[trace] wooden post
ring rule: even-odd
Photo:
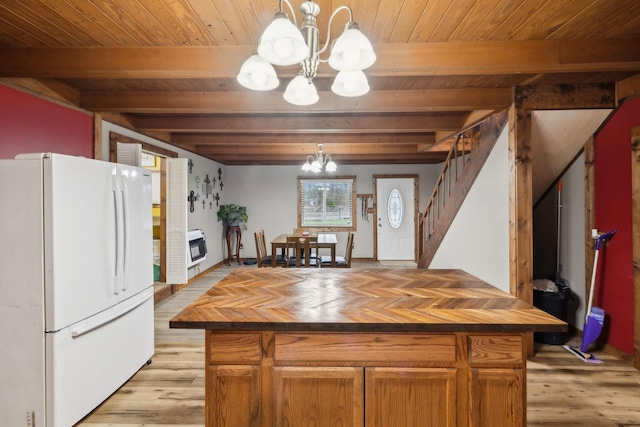
[[[102,116],[96,113],[94,116],[94,159],[101,160],[108,160],[103,158],[102,149],[103,145],[102,136]]]
[[[584,145],[585,169],[585,229],[584,233],[585,249],[585,295],[589,295],[591,284],[591,274],[593,269],[595,248],[593,239],[591,236],[591,231],[595,226],[595,203],[594,199],[595,189],[594,179],[595,175],[594,165],[595,147],[595,141],[592,135]]]
[[[510,262],[510,293],[520,299],[531,304],[533,300],[532,282],[533,278],[533,239],[532,178],[532,167],[530,155],[531,141],[531,111],[523,109],[514,103],[509,110],[509,155],[510,173],[509,196]],[[529,332],[526,338],[529,355],[533,354],[533,335]]]
[[[632,232],[633,264],[633,295],[634,319],[633,323],[634,335],[634,347],[633,364],[636,369],[640,369],[640,126],[633,128],[631,138],[632,152]]]

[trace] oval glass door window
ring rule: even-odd
[[[387,215],[390,227],[394,229],[398,229],[402,225],[404,213],[404,205],[402,195],[398,189],[393,189],[390,193],[388,198],[387,205]]]

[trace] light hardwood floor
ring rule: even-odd
[[[169,426],[200,427],[204,425],[204,331],[198,330],[168,329],[169,319],[225,276],[234,268],[258,268],[254,266],[222,266],[175,294],[155,305],[155,331],[156,351],[151,364],[144,367],[99,407],[81,421],[77,426],[96,427],[165,427]],[[593,365],[582,362],[559,346],[537,345],[535,355],[527,362],[527,410],[528,426],[576,427],[581,426],[604,427],[640,427],[640,372],[613,357],[601,352],[596,353],[605,363],[601,365]],[[354,261],[352,268],[382,266],[378,264]]]

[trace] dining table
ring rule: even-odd
[[[287,246],[287,237],[303,237],[314,236],[317,234],[289,233],[285,233],[279,235],[271,241],[272,251],[271,249],[272,259],[272,267],[276,267],[277,257],[277,253],[278,249],[283,249]],[[317,233],[318,240],[317,247],[319,248],[329,248],[331,253],[331,266],[336,267],[336,254],[337,236],[333,233]]]

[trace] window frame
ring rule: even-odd
[[[314,228],[320,231],[344,232],[348,231],[355,232],[357,229],[357,214],[356,210],[357,206],[356,175],[346,175],[344,176],[318,177],[302,176],[297,176],[297,228]],[[304,181],[312,181],[327,182],[336,181],[338,180],[342,181],[351,180],[351,226],[336,226],[326,225],[308,226],[302,225],[302,201],[301,197],[302,193],[302,185]]]

